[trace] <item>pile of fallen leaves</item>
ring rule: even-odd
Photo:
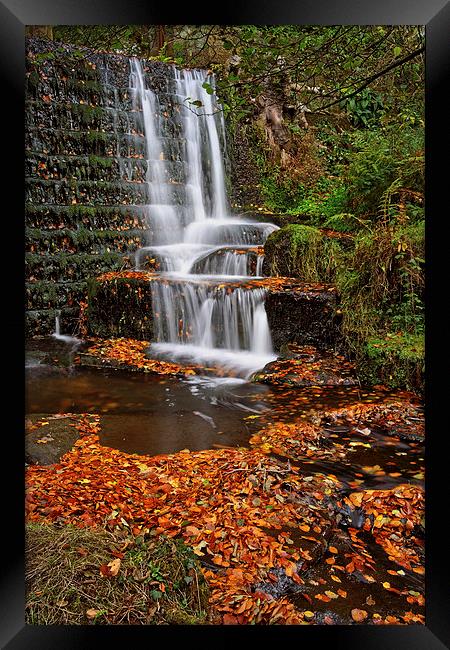
[[[393,435],[414,439],[423,439],[425,435],[425,425],[423,409],[418,405],[408,401],[401,400],[387,400],[376,404],[358,402],[352,405],[332,409],[322,414],[331,422],[346,421],[356,425],[363,421],[367,425],[384,429]]]
[[[164,535],[170,538],[181,537],[201,560],[204,576],[210,587],[210,604],[222,624],[319,623],[310,612],[312,601],[326,603],[337,597],[345,603],[348,589],[333,591],[328,583],[343,582],[336,571],[349,575],[362,569],[367,581],[375,582],[374,571],[375,562],[358,537],[359,531],[351,530],[351,548],[345,547],[346,561],[342,566],[334,560],[333,538],[339,535],[333,503],[337,503],[342,485],[334,476],[321,474],[305,475],[295,465],[267,455],[270,450],[282,449],[283,442],[296,432],[290,428],[280,429],[277,444],[275,428],[268,448],[210,450],[197,452],[182,451],[175,454],[152,457],[124,453],[99,444],[99,416],[84,414],[74,423],[80,435],[72,450],[64,455],[58,464],[47,466],[31,466],[27,468],[26,514],[29,521],[104,527],[115,532],[125,529],[131,536]],[[394,622],[374,611],[371,621],[375,623],[404,622],[424,622],[421,614],[410,610]],[[416,497],[416,492],[408,488],[397,507],[407,512],[409,499],[419,513],[423,505]],[[319,566],[328,572],[317,581],[307,579],[308,572],[322,556],[327,559]],[[388,551],[397,563],[403,542],[388,538],[399,552]],[[303,432],[305,439],[315,443],[316,430],[308,425]],[[299,589],[305,605],[295,606],[290,595]],[[397,486],[394,495],[388,490],[387,505],[402,488]],[[349,603],[347,616],[357,622]],[[318,585],[319,592],[312,596],[307,591]],[[411,566],[419,566],[411,556],[407,556]],[[334,622],[332,617],[326,616],[323,622]],[[420,594],[414,604],[421,607]],[[372,498],[373,503],[383,512],[378,502]]]
[[[319,429],[305,422],[301,422],[294,423],[285,423],[279,422],[269,425],[252,436],[249,441],[250,445],[256,448],[266,454],[274,453],[289,458],[295,458],[297,454],[308,456],[313,456],[316,450],[320,440],[320,434]]]
[[[390,560],[419,575],[424,575],[423,559],[423,543],[417,536],[417,532],[423,524],[424,510],[424,493],[422,488],[414,485],[399,485],[398,487],[388,490],[369,490],[351,493],[342,500],[351,509],[362,509],[364,517],[363,530],[371,532],[376,540],[384,549]]]
[[[85,353],[80,354],[75,361],[77,363],[87,364],[92,358],[96,358],[109,367],[121,368],[163,375],[181,376],[192,375],[204,370],[199,366],[193,365],[189,366],[158,360],[148,358],[147,353],[150,346],[150,342],[126,338],[117,338],[113,339],[89,339],[94,342]]]
[[[320,507],[320,499],[324,497],[323,486],[314,488],[292,472],[286,470],[260,453],[243,449],[208,451],[191,453],[186,450],[169,456],[149,457],[123,453],[100,445],[98,440],[99,416],[84,415],[77,425],[81,436],[72,451],[63,456],[60,463],[48,467],[32,466],[27,469],[27,488],[26,511],[29,520],[86,525],[103,525],[112,530],[125,526],[133,535],[147,534],[151,528],[170,537],[181,535],[199,557],[205,557],[209,565],[204,574],[212,589],[211,602],[224,617],[223,623],[272,622],[275,615],[287,623],[298,622],[303,618],[286,598],[276,600],[268,594],[253,592],[254,585],[263,581],[277,581],[274,571],[281,570],[295,582],[302,583],[298,568],[314,558],[309,549],[295,548],[285,528],[294,527],[311,531],[316,547],[323,548],[322,532],[331,528],[326,510]],[[317,507],[307,509],[292,497],[293,491],[312,490]]]

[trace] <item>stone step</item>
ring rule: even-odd
[[[26,128],[48,128],[68,130],[83,130],[92,129],[101,131],[126,133],[143,135],[143,129],[142,116],[136,112],[130,112],[112,109],[97,105],[82,104],[68,101],[59,103],[51,101],[47,102],[38,100],[27,100],[25,104],[26,118]]]
[[[119,231],[126,230],[147,230],[146,219],[147,211],[145,206],[124,205],[102,206],[94,206],[78,204],[70,205],[51,205],[45,204],[37,205],[27,204],[25,209],[26,213],[26,222],[29,228],[39,228],[45,230],[57,230],[65,228],[75,230],[82,228],[92,231],[115,230]]]
[[[26,84],[26,98],[30,100],[41,101],[44,97],[46,102],[56,103],[69,101],[77,105],[81,103],[126,111],[140,110],[140,104],[134,100],[135,93],[129,85],[119,87],[103,81],[99,78],[86,80],[72,77],[46,78],[40,78],[36,81],[33,76],[33,81]],[[168,113],[175,118],[181,107],[187,105],[186,97],[181,94],[174,94],[176,88],[174,80],[167,80],[173,89],[173,93],[159,91],[157,108],[162,113]]]
[[[147,170],[147,163],[144,159],[128,158],[117,159],[119,158],[101,156],[71,156],[38,154],[29,152],[26,159],[25,172],[27,177],[41,178],[45,180],[50,180],[109,181],[121,181],[144,182]]]
[[[57,128],[65,130],[81,130],[92,129],[102,131],[144,135],[144,128],[142,111],[121,110],[114,107],[108,107],[97,104],[81,103],[68,100],[62,102],[33,100],[29,99],[26,102],[26,128]],[[160,133],[165,137],[181,137],[182,130],[180,114],[175,110],[171,111],[169,106],[162,106],[158,122]]]
[[[93,129],[85,130],[79,130],[56,128],[33,127],[29,126],[25,134],[26,146],[27,151],[34,154],[40,153],[58,155],[90,155],[114,157],[118,154],[123,157],[139,157],[145,160],[146,150],[146,142],[143,135],[108,132]]]
[[[82,252],[99,254],[112,251],[120,253],[134,251],[144,243],[143,231],[127,230],[119,232],[112,230],[90,231],[80,227],[75,230],[63,229],[44,230],[35,228],[27,228],[25,234],[25,252],[30,253],[57,253],[67,252],[69,253]]]
[[[130,67],[129,58],[111,53],[86,52],[81,58],[75,54],[72,58],[69,52],[70,46],[64,45],[64,53],[58,52],[50,53],[52,42],[45,42],[45,53],[33,52],[34,45],[28,41],[26,64],[27,91],[31,92],[50,79],[50,89],[67,88],[66,92],[81,86],[90,87],[94,92],[100,85],[108,85],[127,90],[130,83]],[[175,93],[176,85],[170,65],[157,61],[146,61],[144,73],[146,86],[159,93]],[[54,42],[55,49],[58,50],[58,43]]]
[[[335,287],[331,285],[304,283],[292,278],[249,278],[245,283],[236,281],[218,279],[213,281],[197,277],[194,282],[229,291],[241,288],[248,290],[262,288],[266,291],[265,305],[274,348],[277,352],[284,344],[293,343],[304,345],[313,345],[319,349],[327,349],[334,346],[339,336],[340,313],[338,308],[339,298]],[[124,336],[141,340],[152,340],[153,334],[151,282],[155,280],[165,282],[192,282],[192,279],[179,280],[158,275],[152,272],[125,271],[121,273],[107,273],[88,281],[88,330],[90,335],[108,338]]]
[[[54,283],[83,281],[89,276],[95,276],[106,271],[119,271],[129,264],[125,255],[115,251],[102,254],[95,254],[79,252],[75,253],[64,253],[60,252],[44,254],[25,253],[25,273],[27,280]]]
[[[113,182],[79,181],[61,181],[26,178],[26,189],[25,196],[26,203],[34,205],[39,204],[62,205],[74,205],[78,203],[94,205],[115,205],[119,204],[146,205],[149,201],[147,185],[140,183],[130,183],[122,181]]]
[[[80,301],[85,301],[87,285],[87,281],[54,283],[48,282],[37,281],[35,282],[27,282],[25,285],[25,310],[34,310],[59,309],[70,307],[78,308]]]
[[[60,322],[63,323],[63,331],[69,335],[78,333],[79,308],[65,307],[58,309],[53,308],[45,309],[37,309],[27,311],[25,317],[25,333],[27,338],[31,338],[35,336],[43,336],[51,334],[55,332],[56,315],[60,317]]]

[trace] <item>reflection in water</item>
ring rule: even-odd
[[[154,455],[175,452],[186,448],[192,451],[221,447],[248,446],[249,437],[262,428],[273,423],[311,417],[319,411],[363,401],[373,402],[387,397],[386,391],[366,392],[351,387],[295,389],[252,384],[236,378],[194,377],[184,380],[148,375],[81,369],[69,373],[51,372],[50,366],[28,367],[27,396],[27,413],[89,412],[102,414],[101,443],[127,452]],[[311,457],[298,458],[299,466],[309,473],[321,472],[337,476],[346,487],[387,488],[407,480],[413,483],[419,483],[423,456],[423,444],[411,440],[406,442],[376,427],[372,427],[369,444],[365,432],[356,428],[324,426],[321,449]]]
[[[259,413],[265,410],[264,396],[268,391],[267,387],[255,386],[236,380],[213,381],[206,379],[194,381],[181,381],[170,378],[100,371],[80,370],[64,375],[43,372],[28,368],[27,395],[27,413],[89,412],[103,414],[101,443],[132,453],[154,454],[169,453],[182,449],[201,450],[218,446],[238,446],[247,444],[251,427],[244,419],[250,413]]]

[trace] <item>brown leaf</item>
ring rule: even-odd
[[[121,561],[120,558],[115,558],[115,559],[109,562],[107,566],[108,566],[110,571],[110,575],[115,576],[118,574],[121,565]]]

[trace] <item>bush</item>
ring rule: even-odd
[[[423,129],[407,127],[400,129],[398,127],[373,131],[356,131],[353,136],[353,147],[355,152],[344,174],[344,179],[348,189],[348,199],[347,210],[357,215],[370,218],[374,220],[378,218],[380,202],[393,183],[397,181],[397,190],[402,189],[407,190],[419,199],[423,193],[424,178]]]
[[[356,235],[354,248],[346,252],[345,265],[339,265],[336,282],[341,296],[343,316],[342,326],[346,350],[356,358],[360,380],[369,383],[384,383],[393,388],[414,388],[419,389],[423,388],[424,276],[424,222],[406,226],[387,226]]]
[[[357,370],[360,381],[371,384],[382,383],[394,389],[423,390],[424,364],[424,336],[392,333],[388,333],[384,338],[373,337],[369,338],[358,360]]]

